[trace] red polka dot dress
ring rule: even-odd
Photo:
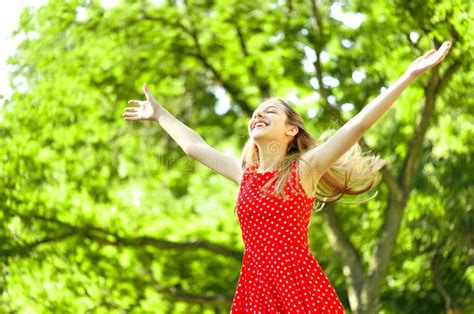
[[[288,199],[283,199],[271,194],[271,188],[275,186],[277,182],[273,182],[268,191],[260,191],[261,187],[276,174],[276,170],[260,173],[256,172],[256,167],[251,168],[244,173],[240,186],[237,203],[237,213],[245,249],[241,270],[236,291],[231,307],[231,314],[252,313],[346,313],[334,289],[316,259],[309,250],[308,231],[311,213],[315,199],[291,189],[303,190],[298,172],[298,165],[296,161],[292,167],[290,176],[284,188]]]

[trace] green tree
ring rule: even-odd
[[[13,95],[1,108],[0,228],[1,302],[6,312],[96,312],[227,313],[238,279],[243,246],[237,220],[232,210],[238,187],[187,157],[172,139],[154,123],[129,124],[120,119],[127,100],[139,98],[143,82],[148,82],[166,108],[203,137],[211,146],[238,156],[247,136],[246,124],[250,114],[265,96],[274,95],[291,98],[315,137],[324,129],[343,124],[397,77],[415,57],[448,39],[454,43],[449,58],[410,88],[364,138],[362,144],[387,160],[378,197],[358,207],[335,203],[314,214],[310,231],[312,250],[341,297],[347,310],[354,313],[473,312],[474,306],[468,297],[474,286],[472,208],[473,86],[472,52],[472,6],[466,1],[315,1],[207,1],[177,2],[123,1],[112,9],[103,9],[97,1],[52,1],[38,10],[26,9],[21,17],[16,36],[25,36],[15,56],[10,58]],[[362,18],[360,26],[349,23],[349,14]],[[221,103],[228,96],[230,106]]]

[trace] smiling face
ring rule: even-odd
[[[287,116],[285,106],[276,101],[265,101],[259,105],[259,106],[254,112],[248,124],[249,135],[255,140],[263,138],[280,140],[283,142],[288,142],[296,133],[297,127],[287,124]]]

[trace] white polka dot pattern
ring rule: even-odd
[[[292,168],[292,172],[284,188],[285,193],[290,199],[284,200],[270,193],[276,182],[272,183],[268,192],[260,191],[261,187],[276,174],[276,170],[260,173],[256,172],[255,167],[244,173],[241,183],[237,203],[237,213],[242,233],[245,250],[237,288],[231,307],[231,314],[252,313],[346,313],[334,289],[316,259],[309,250],[308,235],[308,229],[313,205],[315,198],[297,192],[293,189],[303,190],[297,169],[298,165],[296,161]]]

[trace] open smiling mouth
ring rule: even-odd
[[[262,128],[268,126],[268,124],[264,122],[260,121],[256,123],[255,124],[252,129],[253,131],[253,129]]]

